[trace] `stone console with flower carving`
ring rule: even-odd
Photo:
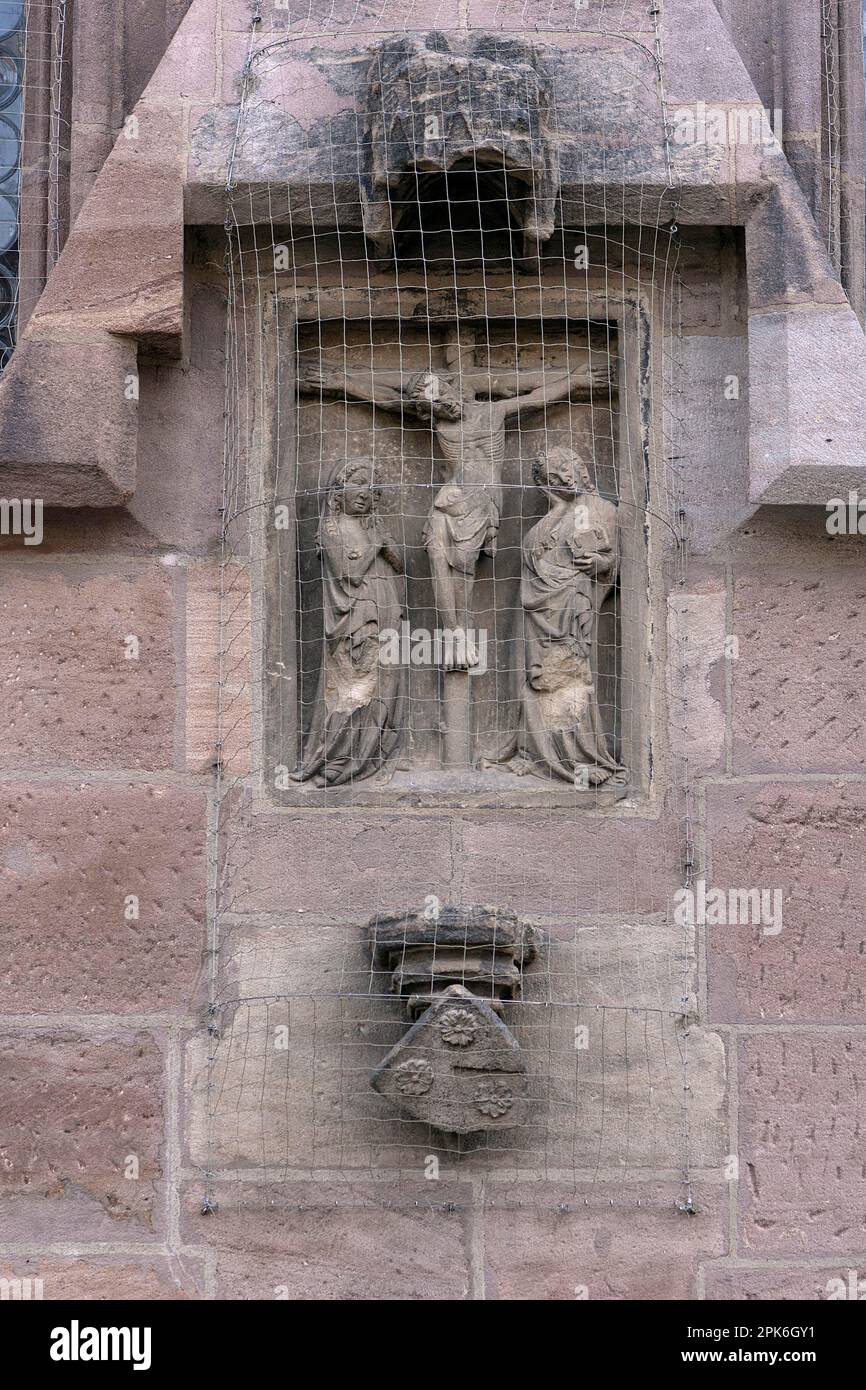
[[[405,1114],[436,1129],[456,1134],[518,1126],[527,1122],[527,1070],[522,1051],[502,1017],[506,1003],[519,997],[522,971],[536,957],[535,933],[508,910],[482,906],[462,907],[440,906],[423,911],[375,917],[370,928],[375,968],[391,973],[392,990],[403,998],[412,1026],[372,1073],[371,1085]]]

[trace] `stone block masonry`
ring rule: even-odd
[[[845,494],[862,472],[863,287],[862,82],[841,52],[839,188],[823,178],[827,94],[804,56],[820,34],[821,0],[803,0],[771,37],[743,0],[663,6],[669,100],[787,110],[781,147],[673,151],[681,230],[684,498],[692,545],[681,584],[655,531],[623,646],[629,661],[650,633],[640,702],[642,790],[624,806],[556,808],[459,796],[354,805],[282,803],[267,793],[265,690],[292,684],[267,642],[294,614],[292,565],[277,573],[263,544],[254,455],[239,449],[223,386],[248,361],[226,360],[225,181],[233,147],[239,199],[265,225],[248,262],[270,253],[279,216],[294,222],[300,266],[322,247],[363,246],[357,179],[359,94],[376,36],[330,34],[261,69],[244,138],[232,145],[251,14],[245,0],[159,0],[143,23],[119,25],[107,0],[76,0],[70,179],[63,194],[73,229],[44,297],[24,286],[29,325],[0,389],[3,495],[45,496],[43,544],[0,537],[0,679],[5,717],[0,759],[0,1281],[39,1280],[44,1299],[493,1301],[822,1299],[866,1288],[866,1188],[863,1167],[866,1013],[863,537],[827,535],[822,492]],[[374,912],[422,910],[426,902],[503,904],[539,931],[542,957],[510,1019],[530,1060],[535,1114],[518,1138],[461,1143],[383,1112],[368,1075],[406,1026],[370,971],[365,925]],[[589,206],[610,208],[613,279],[629,279],[623,221],[667,206],[668,177],[655,71],[638,50],[654,40],[646,3],[619,4],[630,52],[570,3],[533,16],[509,0],[496,11],[505,27],[529,23],[557,81],[586,92],[607,140],[601,158],[570,105],[560,164],[570,228]],[[266,344],[244,384],[261,445],[271,426],[263,401],[289,430],[296,398],[270,399],[277,350],[263,325],[296,272],[253,267],[264,297],[244,303],[242,329]],[[671,924],[686,853],[708,888],[781,894],[780,930],[747,918]],[[361,260],[354,329],[363,337],[376,293],[394,295],[392,270]],[[224,1008],[207,1013],[217,888]],[[386,348],[374,343],[389,403],[388,463],[402,447]],[[231,557],[220,555],[221,508],[253,522]],[[265,4],[256,45],[286,38],[288,12]],[[693,797],[686,845],[677,758],[688,761]],[[351,439],[368,439],[372,407],[353,406]],[[480,322],[487,293],[478,267],[466,301]],[[304,331],[337,335],[334,300]],[[611,397],[579,418],[594,439]],[[474,31],[492,22],[491,5],[464,9]],[[666,219],[652,235],[659,266],[671,237]],[[284,435],[278,460],[281,485],[295,442]],[[442,334],[451,369],[466,347]],[[223,449],[238,467],[223,496]],[[684,1211],[686,1141],[694,1210]],[[571,429],[562,398],[553,432]],[[605,439],[605,465],[624,441]],[[137,112],[138,138],[120,129]]]

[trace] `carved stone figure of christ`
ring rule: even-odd
[[[444,669],[467,669],[478,665],[479,655],[472,637],[472,588],[480,555],[494,556],[502,505],[502,482],[506,424],[512,417],[570,398],[577,389],[586,390],[591,375],[585,370],[528,373],[533,388],[520,394],[496,377],[476,372],[462,372],[455,383],[446,372],[426,371],[407,377],[398,372],[354,370],[342,371],[325,368],[302,375],[298,389],[363,401],[390,411],[410,411],[432,425],[445,467],[446,480],[435,497],[424,530],[440,627],[453,635],[443,646]],[[607,371],[592,373],[592,382],[607,385]],[[489,399],[477,397],[474,382],[491,394]]]
[[[520,697],[521,714],[518,728],[491,762],[508,763],[516,773],[566,780],[584,791],[607,782],[626,783],[628,774],[611,753],[600,716],[594,668],[599,609],[615,581],[618,565],[618,521],[616,505],[599,495],[582,460],[568,448],[557,447],[539,455],[534,464],[534,479],[549,500],[549,511],[525,535],[522,547],[521,591],[525,642],[525,673]]]
[[[339,460],[328,483],[321,511],[316,540],[322,564],[323,656],[315,707],[300,766],[292,776],[298,781],[313,780],[316,786],[337,786],[371,776],[384,766],[398,750],[403,729],[404,669],[383,659],[382,634],[398,632],[403,609],[399,577],[402,559],[376,511],[370,459]]]

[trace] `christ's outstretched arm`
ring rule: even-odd
[[[319,394],[346,400],[357,400],[385,409],[398,411],[411,406],[403,394],[404,374],[398,371],[391,372],[361,368],[338,369],[324,365],[305,369],[298,376],[298,391],[303,394]]]
[[[586,375],[584,371],[578,369],[573,372],[566,371],[550,373],[540,384],[527,393],[511,397],[502,401],[501,405],[505,418],[509,418],[522,411],[536,409],[569,399],[574,388],[582,388],[585,395]]]

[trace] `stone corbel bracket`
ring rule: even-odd
[[[445,1132],[457,1134],[516,1127],[527,1122],[529,1102],[526,1060],[502,1016],[506,1003],[520,997],[522,972],[537,957],[536,932],[509,910],[485,906],[441,906],[431,918],[422,911],[377,916],[370,924],[370,945],[376,970],[390,973],[392,990],[403,999],[412,1026],[372,1073],[371,1086],[411,1118]]]

